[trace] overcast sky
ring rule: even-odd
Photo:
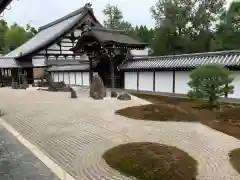
[[[22,25],[27,25],[25,24],[29,23],[36,28],[61,17],[83,6],[88,2],[91,2],[95,15],[100,22],[103,22],[103,14],[102,12],[107,3],[116,5],[120,8],[123,13],[124,19],[130,22],[134,25],[147,25],[149,28],[154,26],[153,18],[152,20],[149,8],[154,5],[158,0],[18,0],[14,0],[11,4],[11,10],[4,10],[4,18],[7,22],[11,24],[15,22]],[[232,0],[225,0],[229,2]]]

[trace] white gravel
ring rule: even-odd
[[[85,89],[78,89],[78,99],[69,99],[70,93],[54,92],[37,91],[33,89],[29,90],[13,90],[9,88],[0,88],[0,95],[1,95],[0,108],[8,114],[3,118],[27,139],[37,146],[54,161],[79,180],[93,180],[101,178],[105,180],[122,179],[131,179],[108,167],[108,166],[101,157],[102,153],[113,146],[123,143],[137,141],[149,141],[161,143],[177,147],[185,151],[198,161],[199,180],[239,180],[240,176],[231,166],[229,162],[228,155],[229,151],[235,148],[240,148],[240,140],[236,139],[198,123],[168,122],[139,121],[119,116],[114,114],[115,110],[129,106],[149,103],[135,97],[130,101],[119,101],[115,99],[108,98],[96,101],[88,97],[88,91]]]

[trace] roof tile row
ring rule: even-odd
[[[136,57],[129,61],[127,61],[122,65],[119,67],[121,70],[140,69],[157,69],[178,68],[193,68],[201,65],[208,64],[218,64],[224,66],[231,67],[240,65],[240,56],[239,52],[234,52],[230,53],[226,51],[226,52],[213,53],[205,54],[198,54],[178,55],[153,57],[149,56],[141,57]]]

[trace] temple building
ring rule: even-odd
[[[0,67],[2,70],[2,76],[11,76],[15,82],[19,82],[19,74],[25,74],[29,84],[32,84],[34,77],[40,77],[44,70],[50,71],[54,81],[63,81],[67,84],[89,86],[89,81],[94,73],[98,73],[103,80],[106,86],[110,86],[111,79],[110,74],[110,62],[108,53],[96,52],[90,55],[89,55],[87,51],[76,50],[76,46],[80,48],[83,40],[86,45],[88,40],[102,41],[100,46],[104,46],[105,42],[115,41],[115,45],[120,47],[115,51],[110,52],[112,53],[118,53],[113,55],[112,61],[115,61],[113,69],[115,70],[114,74],[118,87],[124,87],[124,84],[121,80],[123,76],[120,71],[117,70],[117,66],[121,64],[125,59],[128,49],[143,49],[148,45],[126,35],[124,31],[120,31],[105,29],[99,22],[94,15],[90,4],[86,4],[85,6],[59,19],[41,27],[39,33],[21,46],[6,55],[0,59]],[[104,50],[109,51],[109,48],[114,49],[115,47],[108,47]]]
[[[94,74],[98,74],[102,79],[106,87],[120,88],[143,91],[152,91],[168,93],[185,94],[189,89],[188,84],[190,71],[200,65],[215,63],[227,67],[233,71],[234,80],[233,84],[235,88],[234,94],[227,95],[227,97],[240,98],[240,51],[227,51],[203,53],[172,55],[156,57],[148,56],[146,50],[149,45],[127,35],[124,31],[108,29],[104,28],[94,15],[93,11],[90,4],[86,4],[85,6],[59,19],[41,27],[39,32],[31,39],[13,51],[0,58],[0,82],[8,80],[21,83],[20,74],[26,77],[29,84],[33,83],[34,79],[41,77],[46,70],[51,74],[53,81],[57,82],[64,81],[65,84],[83,86],[89,86],[91,79]],[[136,52],[146,52],[142,54],[136,55]]]

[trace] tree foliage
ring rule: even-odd
[[[123,15],[122,11],[117,7],[119,6],[107,4],[104,10],[103,11],[104,14],[106,19],[104,22],[104,26],[107,28],[112,29],[127,29],[131,28],[131,24],[128,22],[123,20]]]
[[[10,26],[8,25],[6,21],[2,20],[0,20],[0,52],[4,54],[15,49],[21,45],[34,36],[37,32],[37,30],[29,25],[29,23],[25,28],[16,24],[16,23]]]
[[[194,98],[198,99],[207,98],[209,102],[211,105],[215,105],[219,97],[226,95],[224,94],[229,94],[233,93],[234,88],[231,84],[233,80],[233,79],[229,70],[228,69],[214,64],[209,64],[211,65],[207,65],[201,66],[193,70],[190,75],[190,80],[188,84],[191,88],[191,89],[188,93],[189,98]]]
[[[136,38],[141,40],[144,42],[151,43],[154,37],[154,29],[149,28],[148,29],[146,25],[135,26],[135,27],[129,22],[125,20],[124,19],[122,11],[117,7],[119,6],[107,4],[104,10],[103,11],[105,18],[104,25],[106,28],[113,29],[125,30],[128,35],[129,35]]]
[[[151,8],[152,17],[154,18],[156,27],[156,34],[155,41],[153,44],[154,55],[179,54],[184,53],[203,52],[215,50],[212,46],[212,42],[214,38],[214,27],[216,23],[224,9],[223,7],[225,0],[184,0],[164,0],[166,1],[159,0],[156,5]],[[161,51],[160,47],[164,46],[163,44],[167,44]]]
[[[122,11],[115,5],[108,4],[103,11],[105,16],[104,27],[112,29],[121,29],[126,31],[131,36],[141,40],[150,44],[151,48],[153,51],[152,55],[161,55],[180,54],[200,52],[205,52],[221,50],[227,50],[240,49],[240,2],[234,1],[228,9],[224,8],[225,0],[158,0],[156,4],[152,7],[150,11],[155,22],[155,28],[150,28],[145,25],[134,26],[128,21],[124,19]],[[1,53],[6,53],[16,48],[33,36],[38,31],[29,25],[23,27],[16,24],[9,26],[4,20],[0,20],[0,49]]]

